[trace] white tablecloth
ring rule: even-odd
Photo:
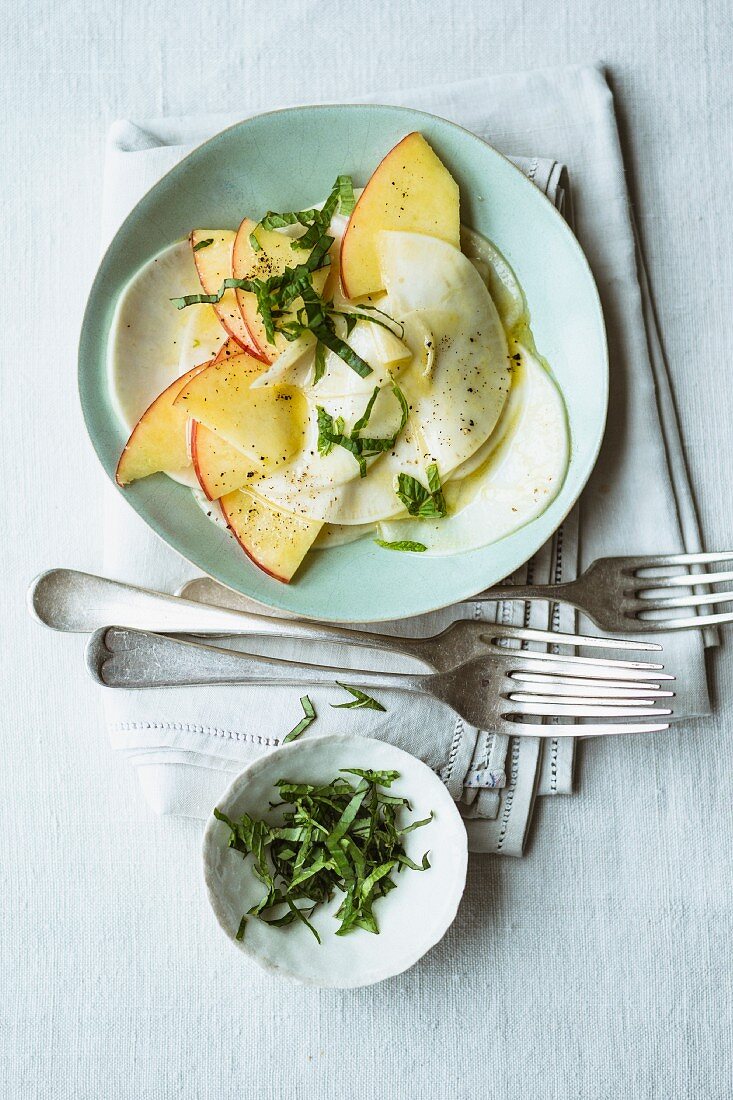
[[[103,141],[111,119],[259,107],[271,102],[354,96],[481,74],[603,57],[611,67],[627,149],[627,165],[708,543],[730,543],[733,389],[730,384],[733,177],[721,167],[731,133],[730,21],[725,0],[713,0],[694,18],[688,5],[557,3],[448,3],[434,14],[416,0],[353,6],[298,0],[279,6],[227,1],[207,2],[47,5],[32,1],[6,14],[2,46],[4,244],[1,480],[5,502],[2,546],[3,764],[0,775],[3,904],[0,943],[0,1096],[72,1098],[336,1098],[349,1080],[363,1100],[463,1097],[719,1098],[730,1096],[733,783],[730,772],[733,663],[730,644],[712,657],[717,715],[669,736],[583,746],[577,797],[542,803],[540,828],[524,862],[476,859],[459,919],[442,945],[406,976],[368,992],[316,994],[276,983],[244,967],[216,930],[199,885],[198,828],[153,817],[140,801],[133,774],[116,766],[102,729],[98,697],[82,671],[83,640],[45,634],[25,616],[23,589],[34,572],[54,564],[99,568],[101,476],[83,431],[74,388],[75,345],[85,296],[96,263]]]

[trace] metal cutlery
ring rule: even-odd
[[[496,650],[498,641],[510,639],[556,645],[586,646],[591,648],[652,650],[660,648],[652,643],[631,643],[472,620],[458,620],[435,636],[409,638],[294,619],[279,618],[199,603],[69,569],[54,569],[40,575],[30,586],[28,597],[31,611],[45,625],[61,631],[90,632],[111,624],[161,633],[267,636],[329,642],[409,656],[438,671],[445,671]],[[208,584],[227,592],[211,580]]]
[[[604,735],[652,732],[667,729],[671,709],[659,705],[674,694],[662,683],[674,679],[654,663],[562,655],[489,645],[490,653],[446,672],[424,674],[378,672],[331,668],[256,656],[172,637],[116,627],[98,629],[87,644],[87,668],[96,680],[107,687],[136,688],[203,684],[298,685],[357,679],[359,688],[393,689],[424,694],[447,704],[474,726],[516,736],[558,737],[567,736],[594,737]],[[570,724],[545,724],[546,720],[565,721]]]
[[[648,732],[669,728],[663,720],[672,712],[659,704],[672,697],[668,682],[674,679],[656,663],[513,648],[509,644],[622,649],[659,650],[655,643],[603,639],[462,619],[434,637],[414,639],[256,614],[170,596],[72,570],[52,570],[35,579],[29,591],[29,607],[41,622],[56,629],[78,632],[96,631],[87,649],[87,664],[94,677],[108,686],[134,688],[208,683],[301,684],[354,678],[355,671],[261,657],[132,628],[152,627],[167,633],[265,635],[324,641],[409,655],[440,671],[429,675],[358,671],[359,686],[422,692],[446,703],[474,725],[511,734],[549,737]],[[111,621],[123,622],[123,626],[108,627]]]
[[[613,633],[655,633],[704,627],[733,622],[733,612],[680,614],[680,609],[708,607],[723,603],[733,603],[733,570],[714,573],[671,572],[683,566],[703,566],[733,560],[733,551],[728,552],[611,557],[597,559],[576,580],[546,585],[497,585],[466,602],[491,602],[502,599],[523,600],[544,600],[569,604],[589,618],[599,629]],[[721,592],[693,590],[719,583],[729,584],[728,590]],[[681,588],[691,590],[679,596],[673,593]],[[662,575],[648,575],[651,570],[664,570]]]
[[[733,570],[714,573],[671,572],[676,569],[733,561],[733,552],[597,558],[576,580],[554,584],[531,585],[499,584],[451,608],[458,621],[462,611],[478,603],[489,603],[501,600],[539,600],[569,604],[585,615],[600,629],[612,633],[661,633],[667,631],[701,628],[733,622],[733,612],[680,614],[682,608],[703,608],[733,601]],[[247,605],[246,598],[207,577],[193,579],[182,587],[179,594],[189,599],[236,609]],[[699,591],[700,587],[723,583],[729,586],[724,592]],[[666,575],[649,576],[647,571],[664,570]]]

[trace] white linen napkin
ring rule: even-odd
[[[512,75],[511,82],[493,77],[389,97],[393,102],[430,111],[465,125],[503,151],[518,155],[521,168],[559,204],[567,197],[562,163],[570,169],[576,230],[596,276],[608,325],[612,378],[611,408],[603,453],[581,504],[579,545],[576,513],[527,567],[534,581],[569,579],[593,558],[614,553],[698,549],[700,539],[665,367],[653,322],[653,311],[640,292],[633,232],[610,91],[600,69],[576,68]],[[273,747],[300,716],[297,691],[283,689],[197,688],[144,692],[104,692],[105,709],[113,743],[137,765],[144,794],[155,811],[203,818],[241,763]],[[378,693],[388,712],[333,710],[329,704],[344,700],[338,688],[309,690],[319,716],[312,733],[341,729],[391,739],[424,759],[439,772],[463,807],[472,849],[520,856],[524,847],[535,795],[571,791],[574,741],[478,736],[444,707],[394,693]],[[231,115],[116,123],[109,136],[104,195],[104,234],[107,241],[141,195],[196,144],[246,115],[243,111]],[[171,592],[192,575],[192,568],[155,537],[110,487],[105,502],[105,574]],[[679,676],[677,714],[700,714],[709,712],[701,637],[695,633],[665,637],[665,661]],[[572,630],[572,613],[535,603],[530,610],[534,624]],[[446,619],[440,613],[397,625],[395,631],[423,633]],[[348,651],[319,647],[320,659],[348,666]],[[510,603],[497,608],[499,616],[517,615],[524,609]],[[257,652],[283,653],[283,648],[262,640]],[[480,604],[464,613],[482,615]],[[655,401],[655,376],[662,401]]]

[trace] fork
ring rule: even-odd
[[[475,658],[447,672],[423,674],[362,671],[355,674],[360,688],[382,688],[421,693],[446,704],[473,726],[515,736],[557,737],[562,736],[596,737],[601,735],[652,732],[669,728],[663,720],[672,710],[658,705],[674,694],[660,683],[674,678],[661,672],[658,664],[560,655],[504,648],[496,645],[489,657]],[[111,688],[141,688],[182,685],[233,684],[298,686],[354,679],[354,671],[262,657],[163,635],[109,626],[93,633],[86,650],[87,669],[98,682]],[[545,724],[545,720],[594,719],[591,723]],[[648,683],[627,675],[628,671],[644,672]]]
[[[586,616],[600,629],[612,633],[656,633],[712,626],[733,622],[733,612],[679,614],[679,609],[708,607],[733,601],[733,571],[670,573],[672,569],[684,566],[700,566],[733,561],[733,551],[726,552],[610,557],[596,559],[576,580],[544,585],[497,585],[466,602],[471,604],[505,600],[544,600],[569,604]],[[721,592],[710,591],[675,594],[676,589],[692,589],[719,583],[729,584],[728,590]],[[647,570],[665,570],[667,575],[645,576]]]
[[[568,604],[587,616],[599,629],[611,633],[651,633],[707,627],[733,622],[733,612],[681,615],[676,614],[677,609],[707,607],[718,604],[733,602],[733,590],[675,594],[676,589],[693,589],[713,584],[733,582],[733,570],[710,573],[687,572],[663,576],[644,576],[644,571],[662,569],[667,571],[684,566],[697,566],[733,561],[732,552],[613,557],[596,559],[577,579],[555,584],[527,585],[503,583],[453,606],[455,615],[473,605],[504,600],[540,600]],[[197,578],[182,586],[179,593],[189,599],[236,608],[246,603],[239,595],[209,578]]]
[[[222,606],[208,605],[73,570],[53,568],[32,581],[28,595],[30,610],[45,626],[68,632],[90,632],[113,623],[119,626],[169,633],[259,636],[302,639],[311,642],[332,642],[413,657],[431,669],[446,671],[498,648],[497,642],[508,639],[556,645],[586,646],[591,648],[657,650],[661,647],[653,643],[603,639],[473,620],[458,620],[435,636],[410,638],[293,619],[277,618]],[[212,591],[214,600],[236,601],[241,597],[212,581],[203,580],[196,593]],[[627,665],[628,678],[636,678],[634,663]],[[643,680],[646,666],[640,666]]]

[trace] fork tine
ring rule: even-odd
[[[706,552],[686,554],[652,555],[626,558],[626,567],[634,571],[641,569],[690,564],[710,564],[733,559],[733,551],[726,552]]]
[[[506,662],[519,668],[526,667],[525,662],[535,663],[543,665],[542,671],[571,674],[575,672],[582,674],[581,670],[588,669],[588,676],[609,679],[618,678],[619,670],[623,670],[621,675],[627,679],[648,679],[651,671],[654,679],[674,679],[674,675],[662,673],[663,665],[649,662],[638,662],[584,657],[573,655],[558,655],[527,650],[517,651],[497,646],[492,648],[492,652],[504,658]]]
[[[523,669],[519,669],[509,674],[509,678],[521,685],[545,685],[578,686],[584,688],[592,688],[596,691],[602,687],[603,691],[617,689],[632,689],[636,691],[647,690],[656,690],[661,688],[661,682],[652,682],[653,674],[649,679],[642,680],[608,679],[600,680],[589,677],[567,676],[563,675],[559,677],[551,674],[546,674],[542,671],[532,672]],[[529,687],[525,689],[520,686],[518,690],[533,690]]]
[[[523,722],[507,722],[503,723],[502,731],[510,736],[528,736],[549,739],[568,736],[584,738],[614,735],[653,733],[669,730],[669,723],[569,723],[565,725],[553,725]]]
[[[675,696],[673,691],[649,688],[645,685],[621,688],[608,686],[604,683],[589,681],[585,687],[576,682],[572,684],[548,682],[546,690],[534,692],[529,690],[512,691],[506,697],[512,700],[520,701],[574,698],[589,701],[593,699],[628,700],[641,699],[651,702],[655,699]]]
[[[585,717],[598,715],[627,716],[651,713],[655,715],[672,713],[670,709],[657,707],[658,699],[646,697],[628,698],[615,696],[605,697],[601,695],[597,697],[570,697],[550,695],[536,695],[529,693],[514,693],[507,700],[512,703],[511,712],[533,715],[545,715],[556,718],[567,717]]]
[[[733,601],[733,591],[725,592],[712,592],[669,597],[648,597],[649,606],[641,610],[645,612],[666,608],[681,607],[692,607],[725,603]]]
[[[694,587],[702,584],[709,585],[733,581],[733,570],[715,573],[701,573],[695,574],[687,573],[663,577],[636,578],[641,586],[637,589],[637,595],[642,596],[643,591],[672,587]]]
[[[644,624],[644,629],[653,629],[661,632],[719,625],[733,622],[733,612],[705,615],[699,615],[683,618],[664,618],[656,619],[640,618],[636,621]],[[522,653],[523,658],[528,654]]]
[[[594,648],[657,651],[663,648],[658,643],[612,638],[603,638],[550,631],[499,623],[486,623],[486,634],[481,636],[490,641],[495,638],[511,638],[526,641],[534,641],[562,645],[584,646]]]
[[[554,717],[624,717],[647,716],[661,717],[673,713],[670,708],[658,708],[652,704],[644,706],[644,700],[628,701],[623,704],[610,704],[602,701],[596,702],[566,703],[551,699],[546,702],[520,702],[512,703],[510,709],[501,716],[507,719],[512,713]]]

